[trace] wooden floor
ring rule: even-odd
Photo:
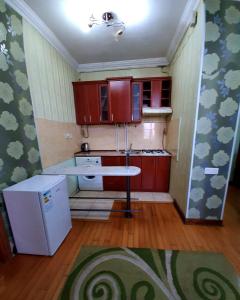
[[[164,249],[195,250],[222,252],[234,266],[238,273],[240,272],[240,191],[235,188],[231,189],[227,203],[223,227],[192,225],[183,225],[181,220],[172,204],[136,203],[133,207],[144,211],[137,215],[132,219],[125,219],[120,216],[113,215],[109,222],[81,221],[74,220],[73,224],[73,228],[61,247],[53,258],[24,255],[18,255],[8,263],[0,267],[0,299],[7,300],[16,299],[21,300],[56,299],[71,266],[82,245],[120,246],[137,247],[148,247]],[[116,206],[122,205],[117,202]]]

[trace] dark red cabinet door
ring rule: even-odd
[[[106,84],[99,84],[99,96],[100,106],[99,104],[100,112],[100,122],[103,123],[110,123],[110,107],[109,102],[108,89],[108,85]]]
[[[142,190],[141,183],[142,174],[140,173],[139,175],[135,176],[131,176],[130,178],[130,182],[131,190],[134,191],[140,191]],[[142,166],[142,162],[141,157],[135,156],[131,156],[129,160],[129,165],[131,166],[135,166],[140,168],[140,170]]]
[[[86,99],[84,95],[85,95],[85,90],[83,85],[78,83],[73,83],[74,96],[75,106],[76,121],[78,125],[86,124],[87,122],[87,116],[88,112]]]
[[[161,80],[152,80],[151,85],[151,92],[152,96],[151,103],[151,107],[156,108],[162,107],[161,106],[161,94],[160,96],[161,88]]]
[[[155,187],[155,157],[149,156],[142,156],[142,190],[145,191],[154,191]]]
[[[129,165],[138,167],[141,169],[141,173],[136,176],[132,176],[130,180],[131,184],[131,190],[133,191],[164,192],[168,192],[169,190],[170,171],[171,157],[166,157],[142,156],[131,156],[129,160]],[[105,176],[107,177],[103,177],[104,190],[111,190],[122,191],[126,189],[126,177]],[[102,166],[125,166],[126,162],[125,160],[125,156],[102,156]]]
[[[100,122],[100,115],[99,96],[99,91],[98,84],[96,83],[92,83],[88,84],[84,84],[84,94],[85,100],[87,103],[88,112],[87,117],[87,123],[90,124],[99,124]]]
[[[168,157],[156,157],[156,167],[155,186],[155,191],[160,192],[167,192],[169,191],[169,187],[170,171],[171,157],[167,156]]]
[[[110,80],[108,81],[109,93],[110,109],[111,111],[110,116],[110,120],[114,123],[126,123],[131,122],[132,117],[131,100],[131,80],[129,79],[120,79],[118,80]]]
[[[99,124],[100,122],[100,116],[99,95],[98,84],[96,83],[88,83],[74,82],[73,84],[74,94],[75,104],[76,118],[77,124],[81,125],[84,124]]]
[[[133,82],[132,85],[132,122],[141,122],[142,116],[142,105],[143,101],[142,96],[143,91],[142,90],[142,82]]]
[[[124,191],[126,188],[126,178],[123,176],[104,176],[103,178],[103,182],[104,190],[120,191]],[[102,159],[102,166],[124,166],[125,164],[125,157],[121,156],[103,156]]]

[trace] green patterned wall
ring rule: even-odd
[[[24,51],[22,25],[22,18],[11,8],[4,4],[4,0],[0,0],[0,190],[41,172],[41,165],[31,100],[26,69]],[[0,194],[1,211],[7,224],[3,204],[3,200]]]
[[[188,218],[202,219],[221,220],[224,207],[225,194],[226,190],[235,134],[237,121],[240,98],[240,2],[236,1],[216,0],[206,0],[206,25],[205,48],[202,76],[199,109],[197,119],[197,127],[195,135],[195,146],[190,191],[190,196],[187,214]],[[204,175],[204,167],[219,168],[219,175]]]

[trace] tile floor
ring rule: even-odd
[[[70,199],[70,208],[89,209],[111,209],[114,201],[109,199],[108,200],[94,199]],[[83,219],[89,219],[89,220],[93,219],[104,220],[109,220],[110,212],[87,211],[71,211],[72,218]]]
[[[155,202],[168,203],[173,202],[173,200],[169,193],[148,192],[131,192],[131,195],[132,201],[148,201]],[[74,196],[85,197],[93,197],[112,198],[117,198],[114,200],[117,200],[123,198],[125,199],[126,195],[126,192],[112,191],[80,191]]]
[[[114,200],[118,200],[125,199],[127,193],[116,191],[81,191],[73,196],[83,197],[83,199],[70,199],[70,208],[93,209],[111,209],[113,204]],[[173,200],[170,195],[171,194],[165,193],[161,193],[139,192],[131,192],[132,201],[145,201],[161,203],[169,203],[173,202]],[[71,213],[73,218],[84,219],[89,219],[108,220],[111,212],[103,212],[81,211],[72,211]],[[95,199],[93,197],[101,197],[104,199]],[[92,199],[85,199],[90,196]]]

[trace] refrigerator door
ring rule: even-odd
[[[11,226],[18,254],[19,253],[31,254],[44,255],[49,255],[48,243],[46,237],[44,223],[41,210],[41,206],[39,200],[39,194],[35,192],[28,192],[8,191],[4,191],[3,193]]]
[[[64,180],[55,186],[50,190],[40,195],[42,209],[42,213],[45,225],[45,229],[48,242],[49,255],[53,255],[64,239],[71,228],[72,227],[68,196],[66,180],[65,178]]]

